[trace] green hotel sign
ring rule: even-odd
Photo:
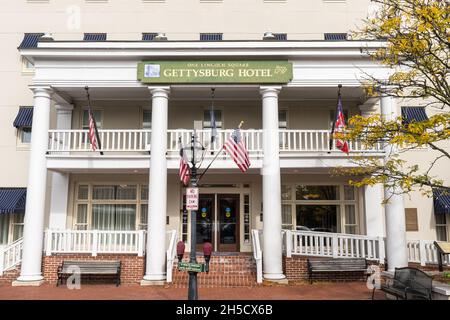
[[[138,79],[143,83],[156,83],[160,84],[185,83],[252,83],[256,84],[267,83],[286,83],[292,80],[293,72],[292,63],[285,61],[279,61],[264,61],[152,61],[140,62],[138,65]]]

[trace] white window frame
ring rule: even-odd
[[[29,151],[31,148],[31,137],[30,138],[30,142],[23,142],[23,135],[24,131],[23,128],[30,128],[31,130],[31,134],[32,136],[32,127],[21,127],[16,129],[16,144],[17,150],[22,150]]]
[[[220,122],[221,122],[220,126],[218,125],[217,124],[217,120],[216,118],[216,123],[217,130],[221,130],[225,128],[224,123],[224,116],[223,107],[218,107],[214,106],[214,111],[220,111],[221,115],[221,119]],[[206,123],[205,116],[205,111],[211,111],[211,107],[207,107],[209,108],[204,108],[202,111],[202,128],[205,129],[211,129],[211,127],[205,127],[205,121]],[[210,120],[209,118],[208,123]]]
[[[449,229],[448,224],[450,219],[447,216],[447,214],[441,214],[444,216],[445,222],[446,223],[438,223],[435,216],[436,237],[436,240],[438,235],[437,229],[440,228],[444,228],[445,230],[446,239],[444,240],[439,240],[442,241],[448,241],[449,239],[449,235],[448,231]]]
[[[35,69],[34,64],[25,57],[22,57],[21,60],[21,68],[22,74],[27,75],[32,75],[35,73]],[[33,65],[31,66],[33,67],[29,67],[28,63],[29,64]]]

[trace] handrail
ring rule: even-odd
[[[253,256],[255,260],[256,264],[257,274],[257,283],[262,283],[262,251],[260,241],[261,230],[253,229],[252,232],[252,242]]]
[[[15,241],[4,248],[0,252],[0,277],[6,271],[21,263],[22,259],[23,247],[23,238],[20,238]]]
[[[175,230],[171,230],[166,233],[171,236],[170,237],[168,248],[166,254],[166,281],[170,284],[173,280],[173,265],[176,255],[176,245],[178,237],[177,235],[177,231]]]

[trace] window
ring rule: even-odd
[[[79,184],[77,190],[75,228],[79,230],[139,230],[137,229],[145,230],[147,226],[148,198],[148,186],[136,184],[106,185],[101,185]]]
[[[247,193],[245,196],[244,194],[244,242],[246,243],[250,243],[251,224],[250,223],[250,197]]]
[[[0,245],[7,245],[17,240],[23,236],[24,214],[0,214]]]
[[[405,215],[406,227],[406,231],[419,231],[418,226],[418,221],[417,208],[405,208]]]
[[[152,123],[152,114],[151,110],[144,109],[143,112],[142,129],[151,129]]]
[[[205,129],[209,129],[212,127],[211,118],[211,110],[204,110],[203,124],[203,128]],[[214,113],[214,115],[217,129],[221,129],[222,127],[222,114],[221,110],[216,110],[215,108]]]
[[[201,33],[200,36],[200,41],[221,41],[223,36],[223,34],[221,33]]]
[[[355,187],[347,185],[307,185],[283,184],[281,188],[282,206],[282,226],[284,229],[305,230],[325,232],[339,232],[355,234],[359,232],[357,190]]]
[[[279,129],[286,129],[288,128],[287,119],[287,110],[280,110],[278,113],[278,123]]]
[[[436,226],[437,240],[440,241],[448,241],[447,232],[447,227],[446,214],[436,214],[435,216]]]
[[[0,214],[0,245],[7,245],[8,243],[9,232],[10,216],[9,214]]]
[[[401,110],[402,120],[404,124],[409,124],[411,123],[424,121],[428,120],[428,117],[425,111],[425,107],[401,107]]]
[[[28,144],[31,142],[31,138],[33,114],[33,107],[20,107],[17,115],[14,121],[13,126],[17,128],[18,140],[18,144]]]
[[[102,111],[100,110],[93,110],[93,115],[98,129],[101,129],[102,127]],[[82,124],[82,129],[86,130],[89,129],[89,110],[85,109],[84,111],[83,109]]]
[[[24,219],[24,214],[15,214],[13,215],[12,216],[12,242],[13,242],[23,237]]]
[[[31,142],[31,138],[32,128],[30,127],[22,127],[24,128],[20,128],[19,131],[20,142],[23,144],[28,144]]]
[[[34,73],[35,70],[34,65],[31,61],[24,57],[22,57],[22,73]]]

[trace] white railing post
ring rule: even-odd
[[[97,230],[93,230],[92,239],[92,256],[97,256],[98,248],[98,232]]]
[[[338,256],[338,245],[339,247],[338,240],[338,234],[333,234],[332,237],[332,256],[333,258],[337,258]]]
[[[51,228],[46,231],[46,256],[51,256],[52,254],[52,240],[53,236]]]
[[[287,230],[285,234],[286,248],[286,255],[289,259],[292,255],[292,234],[291,230]]]
[[[425,242],[423,240],[419,240],[419,248],[420,264],[421,266],[425,266],[426,265],[427,257],[425,245]]]
[[[378,237],[378,241],[379,257],[379,262],[384,264],[385,260],[385,242],[384,237]]]
[[[144,230],[140,230],[138,234],[138,256],[141,257],[144,255],[144,247],[145,249],[144,239],[145,235],[144,234]]]

